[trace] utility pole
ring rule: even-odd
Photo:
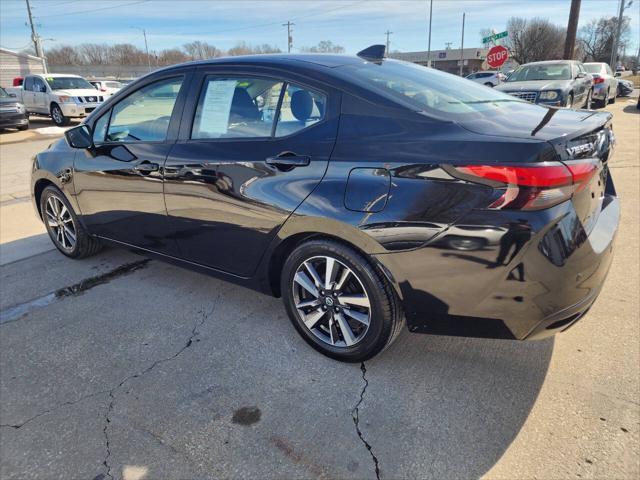
[[[26,3],[28,14],[32,35],[31,36],[37,56],[44,59],[44,56],[39,35],[37,34],[35,25],[33,19],[32,13],[29,0],[26,0]]]
[[[466,13],[463,13],[462,26],[462,34],[460,52],[460,76],[463,76],[463,72],[464,62],[463,57],[464,41],[464,37],[465,21]]]
[[[620,38],[622,21],[625,8],[630,7],[633,2],[632,0],[625,6],[626,0],[620,0],[619,13],[618,19],[616,27],[616,33],[614,39],[613,48],[611,54],[610,66],[615,70],[617,66],[617,55],[619,42]]]
[[[151,70],[151,60],[149,54],[148,42],[147,41],[146,29],[143,28],[142,30],[144,38],[145,44],[146,54],[148,62],[148,66],[150,72]]]
[[[387,56],[389,55],[390,49],[389,51],[390,45],[390,41],[389,36],[394,33],[388,30],[385,32],[386,38],[386,51],[385,51]]]
[[[282,26],[286,26],[287,27],[288,37],[288,53],[290,53],[293,45],[293,41],[291,33],[292,33],[291,27],[295,25],[295,24],[289,21],[285,24],[282,24]]]
[[[431,57],[430,59],[431,51],[431,36],[432,18],[433,0],[430,0],[429,20],[428,41],[427,62],[427,66],[430,67],[431,65]]]
[[[577,29],[581,4],[581,0],[572,0],[571,4],[564,50],[564,59],[569,60],[573,59]]]

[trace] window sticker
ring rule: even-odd
[[[209,82],[203,102],[199,128],[200,134],[205,133],[210,137],[217,137],[226,134],[229,121],[231,105],[237,84],[237,80],[218,80]]]

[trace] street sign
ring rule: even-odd
[[[505,47],[501,46],[493,46],[489,51],[486,58],[487,62],[491,68],[499,68],[505,63],[509,56],[508,51]]]
[[[492,41],[494,41],[508,36],[508,32],[507,31],[503,31],[483,38],[482,42],[485,44],[489,43]]]

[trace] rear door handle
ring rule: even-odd
[[[159,170],[159,164],[155,163],[147,162],[142,162],[135,166],[134,170],[141,173],[149,173],[154,172]]]
[[[276,156],[272,157],[268,157],[264,160],[268,165],[272,165],[278,167],[295,167],[308,166],[310,163],[310,157],[308,156],[298,155],[292,152],[283,152]]]

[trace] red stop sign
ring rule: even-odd
[[[487,55],[487,62],[490,67],[495,68],[501,67],[505,63],[508,58],[508,51],[505,47],[498,45],[500,46],[495,46],[490,49]]]

